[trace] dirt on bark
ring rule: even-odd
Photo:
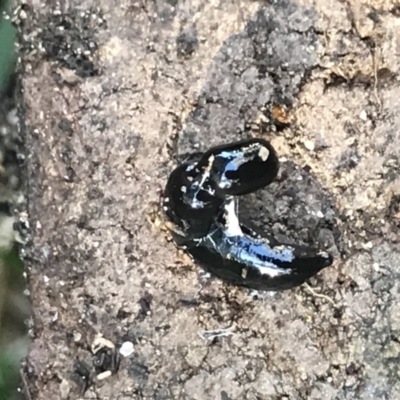
[[[26,260],[34,316],[31,329],[32,343],[24,371],[25,390],[31,400],[66,399],[186,399],[190,400],[323,399],[400,399],[400,256],[399,249],[400,200],[400,4],[397,0],[199,1],[68,0],[59,3],[22,0],[14,18],[20,29],[21,133],[25,141],[26,201],[20,216],[19,228],[27,242],[22,250]],[[171,170],[185,154],[246,137],[262,137],[271,141],[283,163],[277,180],[267,189],[246,197],[241,204],[243,218],[281,240],[324,247],[335,255],[335,263],[300,288],[275,294],[255,292],[228,285],[206,274],[172,243],[164,229],[159,210],[159,197]]]

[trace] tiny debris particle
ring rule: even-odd
[[[119,350],[119,353],[124,357],[128,357],[133,354],[134,350],[134,347],[132,342],[128,341],[125,341],[121,346]]]
[[[82,338],[82,334],[79,332],[75,332],[74,331],[73,336],[75,342],[79,342]]]
[[[91,347],[93,354],[96,354],[100,349],[105,348],[113,349],[115,348],[114,344],[110,340],[103,338],[101,334],[97,334],[95,338],[91,346]]]
[[[217,330],[202,331],[198,332],[199,336],[206,341],[211,341],[218,337],[225,337],[234,335],[234,331],[233,333],[231,327],[228,328],[216,329]]]
[[[312,151],[314,150],[315,146],[313,142],[309,140],[307,140],[304,142],[304,146],[305,146],[307,150]]]
[[[99,380],[100,381],[105,379],[111,376],[112,374],[112,372],[110,371],[105,371],[97,375],[97,380]]]
[[[28,19],[27,18],[27,13],[23,10],[21,10],[19,14],[19,18],[22,20]]]
[[[272,115],[274,119],[283,124],[287,124],[290,123],[290,113],[287,107],[283,104],[279,104],[279,105],[274,106],[272,110]]]
[[[359,118],[364,121],[367,121],[368,117],[366,111],[364,110],[363,109],[360,113]]]
[[[262,161],[266,161],[268,157],[270,152],[269,151],[267,148],[263,147],[261,147],[259,151],[259,155]]]
[[[15,125],[17,125],[19,121],[18,116],[18,112],[17,108],[14,108],[7,114],[6,119],[7,117],[7,122],[11,125],[17,126]]]

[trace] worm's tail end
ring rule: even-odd
[[[290,264],[290,272],[286,275],[282,275],[276,278],[277,290],[283,290],[298,286],[304,283],[318,273],[323,269],[332,265],[333,261],[332,255],[326,252],[322,251],[319,252],[314,255],[309,254],[308,248],[306,251],[295,251],[295,257]]]

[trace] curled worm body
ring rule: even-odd
[[[261,237],[239,222],[238,214],[238,196],[250,193],[260,189],[271,183],[278,173],[279,163],[277,155],[270,143],[262,139],[250,139],[215,147],[176,168],[170,176],[164,193],[163,208],[174,238],[177,244],[183,247],[206,269],[222,279],[237,285],[263,290],[284,290],[301,284],[324,268],[332,264],[332,256],[328,253],[298,246],[280,244],[272,238]]]

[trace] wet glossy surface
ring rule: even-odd
[[[238,196],[258,190],[271,183],[278,173],[279,163],[275,150],[267,141],[260,139],[250,139],[213,148],[196,158],[200,161],[191,161],[178,166],[171,174],[164,193],[163,208],[174,238],[178,245],[182,246],[206,269],[222,279],[238,285],[265,290],[281,290],[298,286],[324,268],[332,264],[332,256],[325,252],[308,249],[303,247],[278,244],[273,238],[267,239],[258,236],[239,222],[237,210]]]
[[[269,142],[259,139],[248,139],[234,143],[215,147],[206,152],[198,164],[199,168],[206,168],[208,164],[212,161],[211,178],[218,193],[224,196],[229,195],[242,195],[250,193],[262,188],[271,183],[277,175],[279,168],[279,163],[277,155],[271,144]]]

